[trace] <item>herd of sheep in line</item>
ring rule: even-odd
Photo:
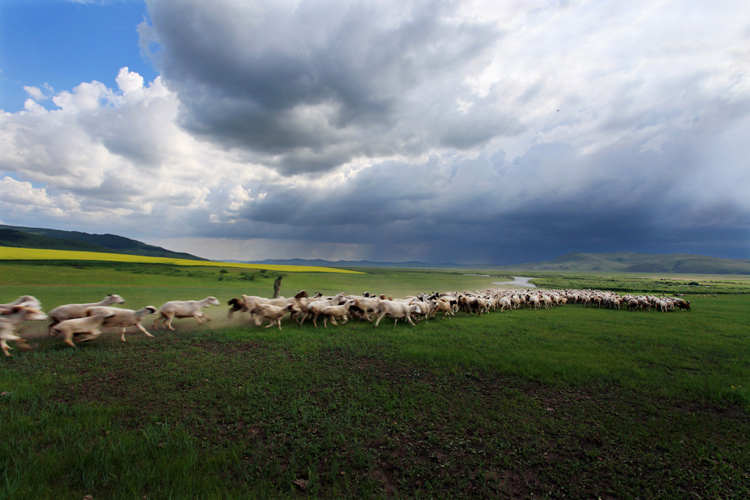
[[[246,313],[258,327],[268,320],[267,328],[277,325],[281,330],[281,320],[287,315],[301,326],[309,317],[317,328],[317,319],[322,318],[325,328],[329,321],[336,326],[346,323],[350,318],[374,322],[376,327],[386,315],[394,320],[394,326],[400,319],[411,324],[422,319],[427,322],[439,314],[448,319],[459,312],[481,315],[496,310],[504,311],[526,307],[536,309],[572,304],[613,309],[673,311],[683,309],[690,310],[690,302],[678,297],[634,296],[594,290],[538,290],[489,289],[476,292],[433,293],[397,299],[383,295],[375,296],[368,293],[356,296],[341,293],[326,297],[319,293],[311,297],[304,290],[290,298],[270,298],[242,295],[229,301],[229,318],[236,312]],[[10,356],[8,342],[13,340],[20,349],[30,350],[26,340],[18,332],[23,321],[50,320],[49,335],[61,335],[66,344],[75,347],[74,338],[80,341],[93,340],[102,334],[102,328],[115,327],[122,329],[121,341],[125,341],[127,327],[135,326],[148,337],[153,337],[141,324],[146,315],[160,313],[152,325],[155,330],[161,324],[174,332],[173,318],[195,318],[199,324],[211,319],[202,311],[207,307],[221,304],[214,296],[202,300],[170,301],[158,308],[147,306],[135,311],[111,306],[124,303],[124,299],[113,293],[97,303],[61,305],[44,314],[39,301],[33,296],[25,295],[8,304],[0,304],[0,346],[6,356]]]

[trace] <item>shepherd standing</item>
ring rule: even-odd
[[[278,297],[281,286],[281,284],[282,276],[278,276],[274,283],[274,289],[273,298],[277,298]]]

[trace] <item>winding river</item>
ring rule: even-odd
[[[536,286],[528,281],[535,278],[526,277],[513,277],[513,281],[499,282],[493,282],[493,284],[507,286],[515,286],[525,288],[536,288]]]

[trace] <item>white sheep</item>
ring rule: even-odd
[[[305,306],[299,324],[302,325],[307,318],[311,316],[315,327],[317,327],[317,319],[325,308],[332,306],[339,305],[338,302],[330,299],[319,299],[308,302]]]
[[[410,314],[418,314],[421,312],[418,305],[410,305],[406,302],[386,300],[382,300],[376,313],[377,319],[375,326],[378,326],[383,317],[387,315],[395,319],[394,324],[395,325],[399,319],[406,319],[410,324],[414,325]]]
[[[409,305],[417,305],[421,314],[422,314],[426,322],[429,323],[429,318],[431,313],[435,318],[435,306],[433,302],[429,300],[422,300],[417,299],[409,301]]]
[[[381,299],[377,297],[366,297],[364,296],[359,298],[355,299],[355,306],[360,309],[363,313],[364,318],[368,321],[373,321],[370,317],[370,313],[375,314],[379,306]]]
[[[102,306],[93,307],[86,310],[86,316],[91,316],[99,312],[113,313],[113,316],[107,316],[102,327],[118,327],[122,328],[121,341],[126,342],[125,334],[128,327],[134,325],[144,333],[147,337],[154,337],[142,326],[141,322],[146,315],[155,314],[158,310],[153,306],[150,305],[138,310],[124,309]]]
[[[327,322],[329,318],[335,326],[339,326],[335,319],[341,319],[345,320],[340,324],[345,324],[348,320],[349,309],[355,304],[355,300],[351,300],[351,299],[340,305],[331,305],[322,309],[320,313],[324,318],[324,327],[327,327]]]
[[[540,305],[540,297],[536,295],[532,295],[534,296],[529,296],[526,301],[529,308],[534,308],[535,310],[539,309]]]
[[[498,304],[501,313],[505,310],[512,310],[513,308],[511,300],[507,297],[503,297],[499,299]]]
[[[50,333],[52,336],[52,329],[56,324],[69,319],[84,317],[87,309],[91,307],[102,306],[108,306],[112,304],[120,304],[125,302],[123,298],[115,294],[110,294],[101,301],[97,303],[75,304],[68,304],[59,306],[50,311],[48,315],[52,322],[49,326]]]
[[[178,318],[193,317],[200,324],[211,319],[201,310],[212,305],[220,305],[220,303],[214,296],[210,296],[200,301],[191,300],[185,301],[173,301],[167,302],[160,307],[159,311],[160,315],[153,323],[153,329],[158,329],[158,324],[164,322],[167,328],[173,331],[176,329],[171,326],[173,318]]]
[[[268,304],[283,308],[293,304],[295,311],[302,309],[309,299],[309,295],[306,291],[302,290],[293,297],[289,298],[280,297],[272,299],[259,296],[253,296],[243,295],[238,299],[232,299],[229,303],[232,307],[229,311],[229,318],[236,311],[240,311],[247,312],[251,318],[255,315],[254,310],[257,305],[262,304]]]
[[[542,295],[540,299],[541,304],[543,305],[544,309],[548,309],[548,308],[553,306],[553,302],[552,298],[548,295]],[[601,298],[597,298],[600,300],[596,301],[597,307],[600,307],[601,302]]]
[[[270,323],[264,328],[268,328],[277,323],[281,331],[281,320],[287,312],[292,312],[295,310],[293,305],[289,304],[283,307],[276,306],[271,304],[257,304],[253,311],[256,314],[261,318],[261,325],[263,319],[267,319]],[[255,324],[259,324],[257,320]]]
[[[300,311],[301,311],[299,324],[302,325],[308,317],[312,316],[314,325],[317,327],[317,319],[321,314],[322,310],[326,308],[326,307],[340,305],[344,302],[346,302],[345,295],[346,294],[340,293],[332,297],[325,297],[313,298],[300,303]]]
[[[45,320],[49,317],[39,309],[31,306],[14,306],[5,310],[0,318],[0,347],[6,357],[13,357],[9,352],[11,348],[7,345],[7,341],[15,341],[18,347],[24,350],[29,350],[30,348],[26,343],[25,339],[17,335],[18,329],[23,321],[30,320]]]
[[[0,304],[0,315],[9,314],[12,312],[13,308],[17,306],[26,307],[31,307],[37,309],[41,309],[41,302],[33,296],[27,295],[23,295],[18,298],[14,301],[10,303],[4,304]]]
[[[447,317],[450,318],[454,315],[452,306],[449,299],[444,298],[440,298],[435,301],[433,314],[440,312],[444,313],[443,314],[443,320]]]
[[[109,311],[103,310],[94,313],[90,316],[69,319],[62,321],[51,327],[50,335],[57,335],[62,334],[64,342],[72,347],[76,347],[73,341],[74,334],[89,334],[80,340],[85,341],[98,337],[101,333],[101,327],[106,319],[115,315]]]

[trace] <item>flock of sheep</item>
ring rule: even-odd
[[[146,306],[138,310],[125,309],[111,306],[114,304],[121,304],[125,302],[121,296],[112,293],[99,302],[80,304],[68,304],[57,307],[45,314],[41,308],[41,303],[33,296],[25,295],[8,304],[0,304],[0,347],[6,356],[10,356],[8,341],[14,341],[23,350],[30,349],[25,339],[17,333],[23,321],[44,320],[50,319],[49,335],[61,335],[65,344],[75,347],[74,338],[78,334],[78,341],[86,341],[94,339],[101,335],[103,328],[114,327],[122,329],[121,340],[126,341],[125,334],[128,327],[135,326],[148,337],[153,337],[141,324],[145,316],[159,312],[159,316],[154,322],[153,328],[157,328],[160,323],[165,323],[167,328],[174,330],[171,323],[174,318],[193,317],[200,323],[209,319],[202,309],[211,305],[221,305],[215,297],[209,297],[200,301],[171,301],[166,303],[158,310],[153,306]]]
[[[304,290],[291,298],[268,299],[263,297],[242,295],[229,301],[229,316],[238,311],[245,312],[259,324],[268,319],[267,328],[277,325],[281,330],[281,320],[287,315],[301,325],[310,317],[317,328],[317,320],[321,317],[326,328],[329,320],[336,326],[339,319],[344,324],[351,318],[375,322],[376,327],[385,316],[394,319],[394,325],[400,319],[413,325],[415,320],[423,319],[427,322],[439,314],[444,318],[449,318],[460,312],[479,315],[497,310],[503,311],[526,307],[537,309],[564,305],[568,303],[594,307],[604,307],[615,309],[626,307],[631,311],[653,309],[666,312],[682,309],[690,310],[690,302],[678,297],[636,296],[589,290],[531,290],[488,289],[476,292],[433,293],[396,299],[382,295],[374,296],[367,292],[358,296],[339,294],[326,298],[318,294],[311,298]]]
[[[395,324],[400,320],[412,324],[423,319],[427,322],[439,314],[444,318],[449,318],[460,312],[480,315],[497,310],[501,312],[525,307],[537,309],[573,304],[614,309],[672,311],[684,309],[690,310],[690,302],[678,297],[634,296],[594,290],[539,290],[487,289],[475,292],[431,293],[397,299],[383,295],[375,296],[366,292],[361,295],[347,295],[343,293],[328,297],[317,294],[311,297],[304,290],[290,298],[270,298],[242,295],[229,301],[229,318],[236,312],[243,312],[258,326],[268,320],[267,328],[277,325],[281,331],[282,318],[288,317],[300,325],[310,318],[316,328],[318,319],[322,319],[325,328],[330,320],[333,325],[345,324],[350,318],[371,321],[377,327],[385,316],[393,319]],[[61,336],[66,344],[75,347],[74,338],[80,342],[94,339],[100,336],[103,328],[122,328],[121,340],[125,341],[127,327],[135,326],[148,337],[153,337],[141,324],[147,315],[160,313],[152,325],[155,330],[161,325],[174,331],[173,318],[195,318],[200,324],[210,319],[203,311],[206,307],[221,304],[214,296],[202,300],[168,301],[157,310],[153,305],[136,310],[125,309],[111,306],[124,303],[124,298],[113,294],[96,303],[61,305],[44,314],[38,300],[32,296],[23,296],[8,304],[0,304],[0,346],[6,356],[10,356],[8,342],[13,340],[20,349],[29,350],[28,342],[17,333],[24,321],[51,320],[48,333]]]

